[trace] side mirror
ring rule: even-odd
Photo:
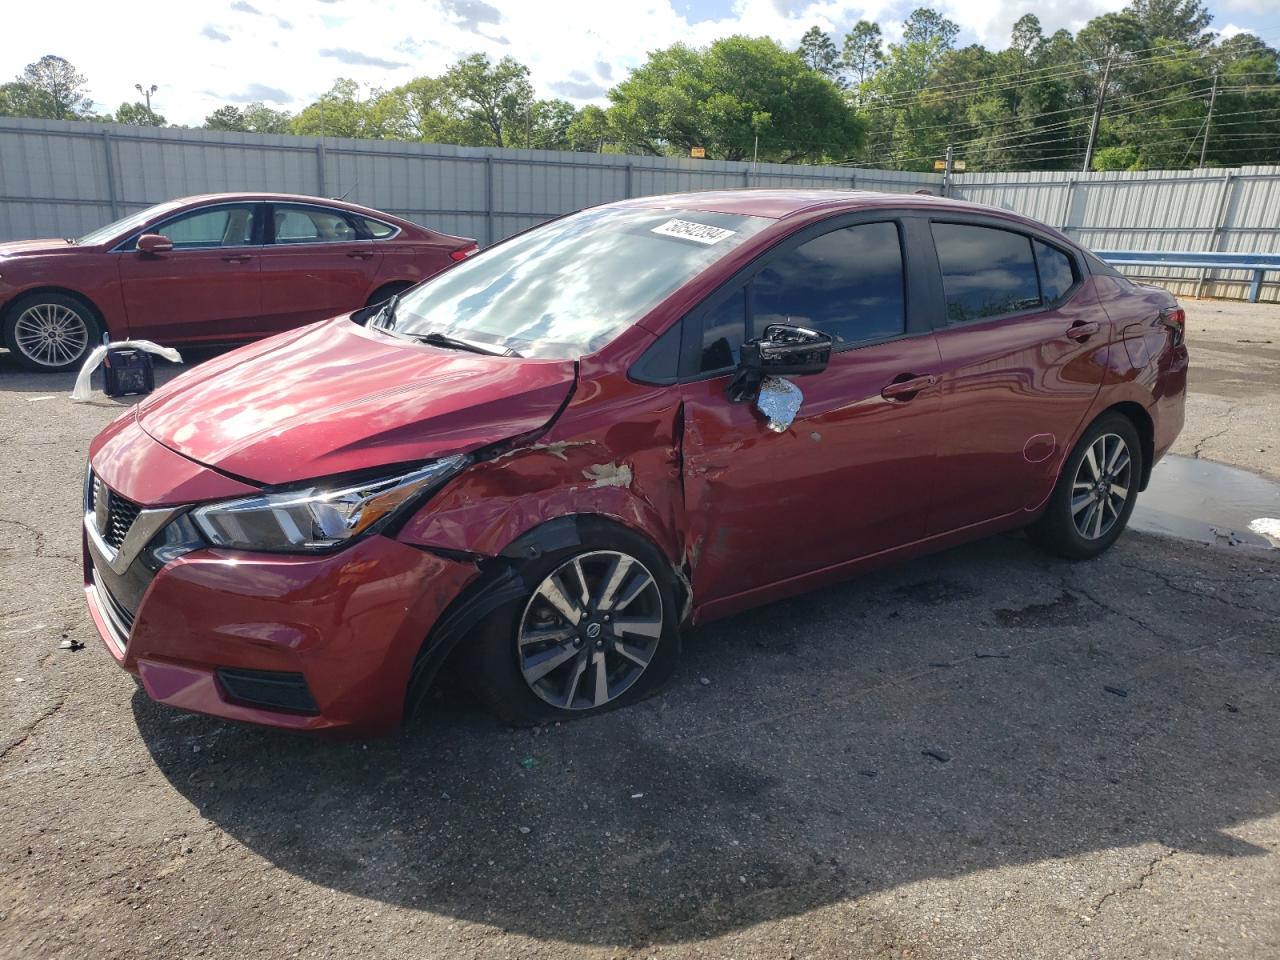
[[[734,402],[744,402],[757,394],[765,378],[817,374],[825,369],[830,359],[833,341],[830,335],[805,328],[783,324],[771,324],[766,328],[762,337],[742,345],[738,369],[729,386],[729,399]]]
[[[143,254],[154,255],[173,251],[173,244],[170,238],[160,234],[146,233],[137,238],[136,249]]]

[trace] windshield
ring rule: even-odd
[[[599,349],[682,284],[774,221],[764,218],[697,211],[625,207],[604,207],[583,211],[531,230],[467,260],[401,296],[389,325],[399,334],[418,337],[436,333],[497,347],[527,357],[576,358]]]
[[[137,213],[126,216],[82,236],[75,241],[79,245],[95,245],[103,243],[121,234],[130,232],[154,217],[181,205],[175,201],[169,201],[155,205]]]

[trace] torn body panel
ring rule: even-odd
[[[427,548],[463,551],[491,557],[499,555],[523,534],[549,521],[563,517],[597,515],[629,527],[652,541],[675,566],[684,554],[684,505],[681,498],[679,396],[671,390],[634,383],[622,373],[583,369],[579,388],[560,416],[538,440],[476,464],[440,491],[423,511],[409,521],[399,533],[400,540]]]

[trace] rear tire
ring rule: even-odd
[[[642,536],[603,524],[584,537],[581,544],[525,561],[520,573],[530,588],[526,595],[490,614],[464,643],[459,662],[462,679],[491,711],[510,726],[529,726],[596,715],[634,703],[657,692],[671,676],[680,655],[679,608],[667,561]],[[583,613],[577,626],[565,614],[566,608]]]
[[[41,372],[62,372],[77,369],[101,338],[101,329],[96,313],[88,303],[73,295],[51,292],[29,294],[18,298],[10,305],[3,318],[3,342],[16,360],[28,369]]]
[[[1073,560],[1089,559],[1107,550],[1122,533],[1135,505],[1144,467],[1142,449],[1137,430],[1128,418],[1118,413],[1109,413],[1102,416],[1088,427],[1066,461],[1043,515],[1027,529],[1030,538],[1048,552]]]

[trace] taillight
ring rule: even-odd
[[[1179,346],[1185,338],[1185,327],[1186,317],[1184,309],[1179,306],[1162,311],[1158,320],[1172,331],[1174,345]]]
[[[479,252],[478,245],[474,244],[451,252],[450,257],[454,262],[459,262]]]

